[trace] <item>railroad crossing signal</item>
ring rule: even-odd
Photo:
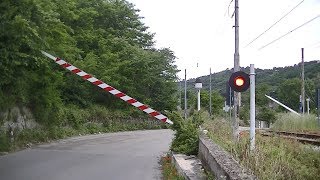
[[[237,71],[232,74],[229,79],[229,84],[232,90],[238,92],[243,92],[247,90],[249,88],[250,84],[250,78],[248,74],[242,71]]]

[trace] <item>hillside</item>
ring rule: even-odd
[[[256,102],[259,107],[267,107],[269,100],[265,98],[264,94],[269,94],[299,112],[299,98],[301,90],[301,82],[300,78],[301,70],[301,64],[296,64],[292,66],[282,67],[275,67],[272,69],[256,69]],[[316,103],[315,91],[316,87],[320,88],[320,65],[319,61],[312,61],[308,62],[305,62],[305,83],[306,97],[311,99],[310,103],[310,107],[311,111],[315,112],[315,101]],[[226,84],[229,78],[233,71],[233,69],[226,69],[226,70],[212,74],[212,90],[219,92],[221,96],[225,96],[226,90]],[[202,92],[209,90],[209,75],[200,77],[203,83],[203,88]],[[249,91],[245,91],[247,92],[242,93],[242,101],[243,105],[249,105]],[[188,91],[195,91],[194,85],[195,79],[188,79]],[[245,72],[249,73],[250,69],[248,66],[244,68],[240,68]]]
[[[257,86],[262,84],[266,84],[271,87],[272,90],[276,90],[278,86],[286,80],[296,78],[300,78],[301,68],[300,64],[296,64],[292,66],[282,67],[275,67],[272,69],[256,69],[256,82]],[[221,94],[225,94],[226,83],[233,71],[233,69],[226,69],[226,70],[212,74],[212,89],[221,92]],[[314,83],[315,87],[320,87],[320,61],[311,61],[309,62],[305,62],[305,79],[311,80]],[[203,83],[203,89],[209,90],[209,75],[199,77]],[[186,82],[188,82],[188,88],[192,88],[195,81],[195,79],[190,79]],[[251,67],[247,66],[249,67],[241,68],[243,72],[249,73]]]

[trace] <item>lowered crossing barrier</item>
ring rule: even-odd
[[[119,98],[144,112],[157,119],[170,124],[174,123],[165,116],[151,108],[144,104],[129,96],[109,85],[100,80],[85,72],[57,57],[55,57],[48,53],[43,51],[41,51],[44,55],[53,60],[62,67],[81,77],[82,79],[86,80],[104,90]]]

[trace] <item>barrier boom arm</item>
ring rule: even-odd
[[[102,89],[108,92],[117,97],[143,111],[153,117],[157,118],[157,119],[170,124],[173,124],[173,122],[167,118],[167,117],[156,111],[146,105],[143,104],[131,97],[125,94],[111,86],[92,76],[72,65],[61,59],[57,57],[55,57],[50,54],[43,51],[41,51],[44,55],[53,60],[62,67],[81,77],[83,79],[88,81]]]

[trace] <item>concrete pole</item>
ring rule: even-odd
[[[209,113],[211,117],[212,115],[212,89],[211,85],[212,87],[211,74],[211,67],[210,70],[210,81],[209,85],[210,83],[209,87],[210,85],[209,90]]]
[[[239,59],[240,59],[239,54],[239,9],[238,0],[235,0],[235,27],[234,25],[235,31],[235,43],[234,62],[234,72],[236,72],[240,70]],[[239,125],[238,118],[239,107],[241,98],[240,93],[235,92],[234,95],[234,104],[233,119],[232,124],[233,128],[233,132],[234,140],[237,141],[238,139],[238,129]]]
[[[187,79],[186,68],[185,71],[185,81],[184,96],[184,106],[185,104],[184,111],[184,117],[186,121],[187,118],[187,82],[186,77]]]
[[[255,148],[255,75],[254,64],[250,64],[250,149],[252,152]]]
[[[308,98],[306,99],[307,103],[307,113],[309,116],[310,110],[310,98]]]
[[[200,89],[198,89],[197,96],[197,110],[200,111]]]
[[[301,48],[302,58],[302,76],[301,74],[302,82],[301,92],[302,98],[302,113],[304,116],[305,110],[305,85],[304,70],[304,48]]]

